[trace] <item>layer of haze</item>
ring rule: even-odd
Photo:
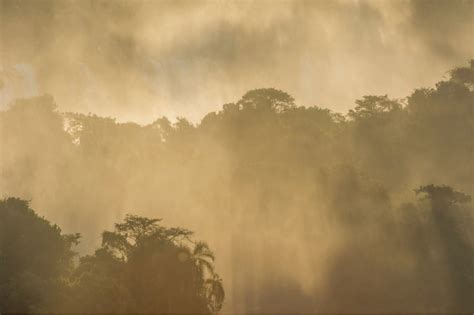
[[[196,122],[208,112],[236,99],[252,88],[269,86],[282,89],[293,95],[300,104],[324,106],[342,113],[351,107],[355,99],[367,94],[388,94],[393,97],[406,96],[415,86],[431,86],[450,69],[468,60],[473,53],[472,24],[473,1],[260,1],[256,2],[204,1],[20,1],[2,0],[0,8],[0,73],[0,106],[4,107],[17,97],[29,97],[46,93],[53,94],[62,111],[92,112],[105,116],[117,117],[121,121],[149,122],[158,115],[183,116]]]

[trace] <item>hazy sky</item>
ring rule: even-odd
[[[89,112],[145,123],[161,115],[172,117],[183,116],[197,122],[207,112],[219,109],[225,103],[235,101],[248,90],[263,87],[279,88],[293,95],[299,104],[324,106],[343,113],[353,105],[355,99],[367,94],[388,94],[393,97],[404,97],[416,87],[431,86],[446,74],[448,69],[465,64],[474,56],[473,27],[474,1],[187,1],[13,1],[1,0],[0,75],[0,105],[3,109],[13,98],[48,93],[54,96],[61,111]]]

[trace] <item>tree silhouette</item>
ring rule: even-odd
[[[182,228],[167,228],[159,225],[160,220],[131,215],[127,215],[123,223],[116,224],[114,231],[103,232],[102,248],[96,251],[95,255],[83,258],[75,274],[78,284],[76,289],[84,300],[77,303],[74,307],[86,312],[107,312],[114,310],[131,312],[176,313],[215,313],[221,309],[224,298],[222,281],[215,272],[213,265],[214,255],[205,243],[191,241],[192,232]],[[105,292],[102,300],[107,302],[96,302],[96,291]],[[109,301],[119,302],[120,308],[110,305]],[[86,277],[91,273],[93,277]],[[90,295],[83,294],[90,291]]]
[[[7,313],[19,313],[61,311],[61,300],[67,299],[68,287],[67,279],[73,267],[72,260],[75,254],[71,249],[73,245],[78,244],[79,234],[63,235],[59,227],[38,216],[29,206],[28,202],[17,198],[9,198],[0,201],[0,311]]]
[[[445,261],[450,272],[451,284],[453,288],[453,300],[452,309],[458,311],[466,311],[470,307],[474,306],[474,276],[473,272],[474,260],[474,245],[470,243],[465,237],[462,225],[467,223],[467,229],[471,229],[473,221],[472,212],[472,208],[463,208],[462,206],[472,200],[469,195],[456,191],[452,187],[446,186],[427,185],[422,186],[414,191],[419,195],[423,195],[430,203],[430,208],[433,218],[433,223],[439,234]]]

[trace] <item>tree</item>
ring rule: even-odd
[[[291,108],[295,107],[294,98],[285,92],[277,89],[271,88],[262,88],[258,89],[252,90],[246,93],[237,104],[244,108],[265,109],[269,109],[277,112],[281,112]]]
[[[402,109],[401,103],[396,100],[389,99],[387,95],[381,96],[364,96],[363,99],[356,100],[356,106],[353,110],[349,110],[348,116],[353,119],[360,119],[373,117],[379,115],[383,113],[389,113],[393,111],[398,111]]]
[[[127,215],[123,223],[116,224],[114,231],[103,232],[102,246],[94,255],[82,258],[74,277],[77,282],[76,292],[80,300],[71,308],[75,311],[96,312],[111,312],[115,311],[165,313],[215,313],[221,309],[224,298],[222,281],[215,272],[213,265],[214,255],[204,242],[194,242],[191,238],[193,232],[182,228],[167,228],[160,225],[160,220],[131,215]]]
[[[67,279],[73,267],[73,258],[75,254],[72,250],[72,246],[78,243],[79,234],[64,235],[59,227],[38,216],[29,206],[28,202],[17,198],[9,198],[0,201],[0,310],[5,313],[52,312],[61,310],[59,301],[66,298],[68,287]]]
[[[454,69],[450,71],[451,79],[452,80],[459,83],[464,84],[471,88],[474,84],[474,59],[471,59],[469,64],[471,65],[468,67],[459,67]]]
[[[433,224],[440,236],[439,242],[443,253],[445,262],[449,270],[453,295],[451,310],[458,311],[470,311],[474,306],[474,275],[473,271],[474,261],[474,244],[470,243],[466,236],[467,231],[472,228],[474,222],[472,214],[474,210],[470,207],[463,207],[471,201],[471,197],[469,195],[456,191],[452,187],[446,186],[438,186],[432,185],[421,186],[415,190],[417,195],[421,195],[429,201]],[[468,224],[465,230],[462,224]]]

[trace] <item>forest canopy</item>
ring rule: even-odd
[[[235,312],[341,312],[465,312],[474,310],[474,215],[471,201],[474,191],[473,157],[474,147],[474,60],[468,65],[452,70],[432,88],[418,88],[404,99],[393,99],[386,95],[367,95],[355,101],[355,106],[346,115],[316,106],[301,106],[286,92],[271,88],[251,90],[236,102],[223,105],[221,110],[209,113],[197,124],[180,117],[173,121],[161,116],[151,124],[121,123],[110,117],[59,111],[51,95],[17,100],[0,113],[0,193],[4,199],[0,205],[0,262],[15,272],[0,270],[0,311],[8,305],[23,311],[38,310],[38,294],[43,286],[54,287],[41,301],[64,300],[66,305],[53,305],[95,312],[147,312],[157,310],[168,312],[215,312],[221,308],[225,292],[225,307]],[[33,207],[68,233],[82,233],[81,241],[76,249],[83,257],[74,265],[72,247],[79,240],[76,234],[62,234],[60,229],[34,214],[25,200],[30,200]],[[163,218],[172,225],[188,227],[210,244],[194,241],[188,229],[163,227],[155,217]],[[22,300],[35,305],[28,309],[11,293],[28,292]],[[54,296],[75,289],[75,302]],[[215,250],[222,280],[214,271],[211,246]],[[151,272],[163,275],[157,281],[147,277]],[[159,300],[142,293],[158,291]],[[14,237],[27,228],[26,238]],[[34,283],[34,288],[22,287]]]

